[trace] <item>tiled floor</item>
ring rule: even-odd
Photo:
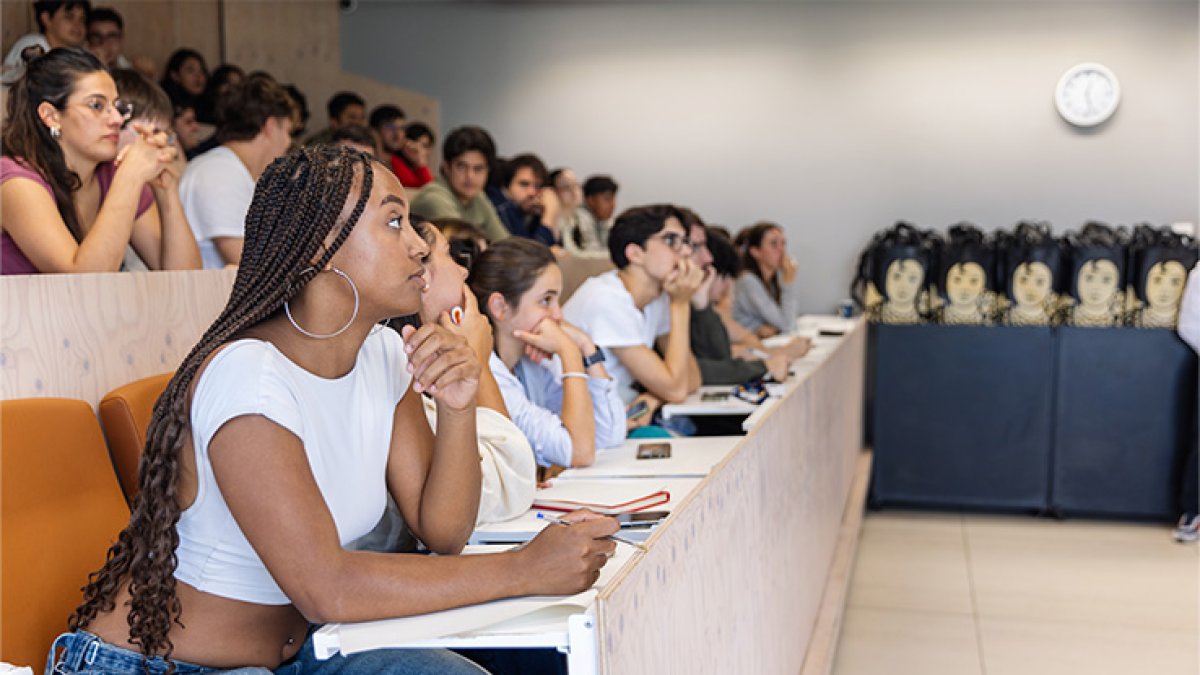
[[[834,670],[835,675],[1198,675],[1200,669],[1200,546],[1175,544],[1167,527],[1083,521],[886,511],[866,514]]]

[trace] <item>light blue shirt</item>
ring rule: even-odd
[[[517,366],[519,376],[509,370],[494,352],[489,359],[489,366],[497,382],[511,419],[527,438],[532,446],[537,463],[542,466],[552,465],[571,466],[573,447],[569,433],[561,418],[563,392],[562,388],[561,363],[556,356],[540,365],[523,357]],[[597,450],[619,446],[624,441],[626,427],[623,405],[614,380],[588,376],[587,382],[595,417],[595,442]]]

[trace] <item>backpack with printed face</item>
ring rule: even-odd
[[[970,223],[963,222],[950,227],[947,235],[938,248],[935,264],[936,273],[930,284],[930,297],[933,304],[933,314],[939,323],[951,325],[987,325],[995,322],[996,306],[995,279],[995,250],[993,242],[981,229]]]
[[[899,222],[891,228],[877,233],[860,257],[857,276],[851,287],[851,294],[870,321],[893,324],[916,324],[926,321],[929,310],[928,275],[936,247],[937,235],[931,232],[921,231],[907,222]]]
[[[1126,324],[1142,328],[1176,328],[1180,303],[1189,271],[1195,266],[1198,256],[1195,239],[1174,232],[1168,227],[1156,227],[1146,224],[1135,226],[1129,245],[1129,267]]]
[[[997,232],[996,245],[1000,263],[998,279],[1002,290],[998,295],[999,312],[1001,323],[1019,326],[1051,326],[1060,323],[1063,307],[1062,290],[1065,284],[1062,242],[1051,235],[1049,224],[1044,222],[1022,221],[1011,231]]]
[[[1108,327],[1122,325],[1126,311],[1127,231],[1123,228],[1114,228],[1104,223],[1088,222],[1077,232],[1068,232],[1064,238],[1067,244],[1068,260],[1067,308],[1064,314],[1064,323],[1071,326],[1088,327]]]

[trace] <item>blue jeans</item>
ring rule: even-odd
[[[363,675],[478,675],[487,671],[453,652],[437,649],[389,649],[372,651],[346,657],[339,655],[324,661],[315,659],[310,631],[309,637],[295,657],[274,671],[259,666],[224,670],[173,660],[178,675],[203,675],[219,673],[229,675]],[[143,671],[143,656],[139,653],[110,644],[85,631],[61,634],[54,643],[47,661],[46,675],[141,675]],[[147,661],[148,671],[154,675],[165,675],[168,664],[159,656]],[[54,657],[60,648],[65,650],[56,663]]]

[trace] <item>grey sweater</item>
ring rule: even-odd
[[[736,282],[733,315],[734,320],[754,332],[764,324],[773,326],[785,334],[793,330],[798,313],[799,295],[796,281],[791,284],[783,284],[780,275],[776,274],[781,284],[781,300],[777,303],[764,283],[756,274],[746,271],[741,273]]]

